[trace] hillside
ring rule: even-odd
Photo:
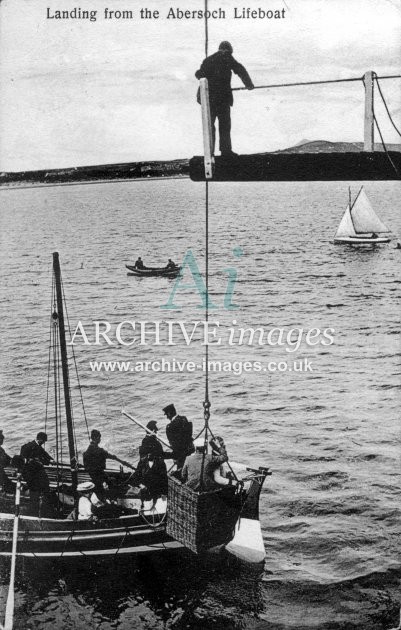
[[[50,185],[55,184],[120,180],[168,177],[189,177],[189,159],[176,159],[178,160],[164,161],[137,162],[76,167],[30,171],[12,172],[4,172],[0,174],[0,187]],[[279,154],[310,153],[338,153],[359,152],[363,151],[363,143],[333,142],[322,140],[304,141],[292,147],[272,152],[268,152],[258,155],[267,155],[271,153]],[[401,151],[401,145],[397,144],[387,145],[387,149],[393,151]],[[382,144],[375,144],[375,151],[383,151]]]

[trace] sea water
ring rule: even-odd
[[[208,359],[216,363],[208,372],[212,430],[224,437],[230,459],[272,468],[261,497],[260,516],[267,557],[263,574],[218,563],[207,564],[184,552],[142,558],[73,563],[17,560],[16,628],[96,628],[293,629],[386,629],[398,624],[400,568],[399,532],[400,512],[400,385],[399,304],[401,252],[392,245],[360,250],[331,244],[349,197],[347,183],[218,183],[209,185],[209,273],[211,342]],[[89,427],[101,429],[104,447],[135,464],[143,431],[120,413],[123,406],[143,423],[157,419],[161,437],[165,437],[162,407],[171,402],[192,421],[197,432],[202,428],[205,390],[204,346],[197,328],[189,344],[178,326],[174,346],[164,337],[157,346],[151,334],[126,346],[112,336],[122,321],[123,343],[134,339],[132,324],[182,322],[188,335],[206,319],[200,290],[187,268],[184,288],[164,278],[140,279],[128,276],[125,266],[141,256],[147,266],[163,266],[169,257],[179,264],[190,250],[202,275],[205,269],[205,185],[175,179],[1,190],[1,345],[1,421],[7,453],[13,454],[46,425],[50,450],[53,445],[51,396],[46,411],[52,251],[59,252],[71,331],[81,322],[90,343],[77,336],[74,347]],[[398,182],[366,182],[365,189],[373,207],[384,222],[401,234]],[[149,362],[149,370],[91,371],[90,361]],[[73,384],[77,439],[80,453],[87,447],[87,432]],[[259,344],[257,333],[251,342],[234,343],[241,328],[271,332],[270,343]],[[7,593],[9,562],[1,562],[0,606],[4,610]],[[112,345],[102,336],[96,346],[94,321],[110,323]],[[193,361],[195,370],[152,370],[164,359],[164,366]],[[306,343],[307,332],[320,330],[319,343]],[[320,343],[326,330],[334,341],[325,345]],[[298,349],[288,343],[301,335]],[[173,296],[174,309],[163,308]],[[354,195],[360,184],[351,182]],[[302,360],[304,369],[292,369]]]

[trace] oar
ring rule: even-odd
[[[14,590],[15,572],[17,548],[18,531],[19,521],[20,492],[21,490],[21,475],[18,473],[17,479],[15,501],[15,511],[13,531],[10,579],[6,606],[4,630],[12,630],[13,626],[14,606]]]
[[[170,444],[161,438],[154,432],[149,429],[143,424],[138,420],[132,416],[127,412],[126,412],[123,408],[122,413],[124,415],[136,424],[142,428],[150,435],[155,435],[158,440],[164,445],[168,448],[171,449],[171,448]]]

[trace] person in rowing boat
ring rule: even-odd
[[[11,457],[6,453],[3,447],[4,439],[4,435],[2,430],[0,430],[0,490],[8,491],[13,489],[13,487],[7,476],[5,472],[5,467],[11,464]]]
[[[142,257],[138,257],[138,258],[135,263],[134,268],[141,270],[145,269],[144,263],[143,262],[141,258]]]
[[[101,502],[105,499],[105,495],[104,484],[107,483],[107,478],[105,473],[106,461],[108,458],[119,462],[123,465],[132,469],[135,469],[131,464],[108,452],[99,446],[101,439],[101,435],[100,431],[93,429],[91,432],[89,448],[83,453],[83,461],[85,469],[89,474],[94,485],[94,491]]]
[[[169,258],[166,266],[166,270],[173,270],[177,269],[177,266],[173,260]]]
[[[162,409],[169,422],[166,427],[166,435],[173,451],[172,455],[176,465],[178,473],[182,469],[185,459],[188,455],[194,452],[194,448],[192,435],[193,427],[192,422],[189,422],[185,416],[178,415],[174,405],[170,404]]]
[[[233,104],[233,97],[231,87],[231,78],[232,72],[238,75],[248,90],[254,89],[253,83],[249,75],[244,66],[237,62],[232,56],[233,48],[229,41],[224,41],[220,43],[218,51],[205,59],[201,65],[200,69],[195,72],[196,79],[206,78],[208,83],[212,129],[213,154],[215,143],[215,122],[217,117],[219,124],[219,131],[220,151],[222,156],[230,158],[238,155],[232,151],[231,138],[231,116],[230,109]],[[200,93],[198,89],[198,102],[200,102]]]
[[[223,439],[217,436],[215,439],[210,441],[212,452],[204,455],[204,445],[198,445],[194,453],[190,455],[186,458],[182,472],[182,481],[191,488],[196,491],[207,491],[215,489],[221,486],[232,485],[232,480],[223,476],[221,468],[222,464],[229,461]],[[203,468],[203,476],[202,473],[202,466]]]
[[[83,482],[77,485],[77,492],[79,496],[77,515],[77,520],[96,520],[95,509],[97,503],[98,505],[99,500],[94,492],[95,486],[93,482]],[[74,511],[72,515],[74,518]]]
[[[36,440],[34,440],[25,444],[21,447],[20,455],[26,460],[29,458],[33,458],[37,460],[44,465],[49,465],[50,463],[56,461],[45,450],[43,447],[47,440],[47,434],[44,432],[39,432],[36,437]]]

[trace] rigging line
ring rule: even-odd
[[[373,112],[373,116],[376,127],[380,136],[382,145],[389,161],[394,170],[394,171],[399,179],[401,179],[401,173],[399,172],[392,159],[385,144],[376,116]]]
[[[85,406],[82,393],[82,389],[78,370],[77,366],[77,362],[73,345],[71,345],[72,354],[73,360],[78,386],[83,413],[86,426],[87,433],[88,439],[90,439],[90,435],[88,423]],[[68,331],[71,340],[71,333],[70,322],[68,312],[67,303],[65,298],[64,287],[62,279],[61,280],[61,285],[63,298],[65,309]],[[75,426],[74,428],[74,438],[75,436]],[[77,453],[77,447],[76,450]]]
[[[63,460],[63,446],[62,425],[61,402],[61,382],[60,371],[61,367],[60,352],[60,347],[61,346],[57,345],[57,358],[58,380],[58,399],[59,417],[58,419],[59,427],[58,431],[59,435],[60,449],[60,462],[64,461]],[[59,488],[59,466],[57,460],[57,488]],[[56,426],[57,424],[57,418],[56,420]],[[57,455],[58,458],[58,452]]]
[[[75,463],[78,467],[78,454],[76,433],[75,426],[74,410],[73,408],[71,392],[71,382],[69,376],[68,383],[68,394],[70,401],[70,405],[72,425],[72,429],[74,445],[75,455]],[[63,302],[66,315],[68,331],[71,339],[71,333],[68,314],[67,305],[65,297],[63,281],[61,274],[60,275],[60,282]],[[76,374],[77,375],[78,387],[80,393],[82,406],[86,424],[87,428],[88,436],[89,438],[89,432],[87,423],[86,418],[81,389],[74,352],[72,352]],[[73,345],[72,348],[73,351]]]
[[[52,315],[54,311],[53,309],[54,301],[54,276],[52,273],[51,303],[50,312],[51,312],[49,328],[49,338],[48,361],[47,380],[46,393],[45,416],[45,434],[47,429],[48,409],[49,398],[50,380],[51,358],[52,340],[52,336],[54,325]]]
[[[259,86],[255,86],[254,89],[265,89],[281,87],[289,87],[309,85],[325,84],[338,83],[348,82],[363,81],[363,77],[355,77],[353,78],[326,80],[300,82],[290,83],[272,84]],[[389,75],[385,76],[379,77],[377,78],[384,79],[401,78],[401,75]],[[234,91],[246,90],[249,88],[243,87],[235,87],[231,89]]]
[[[58,368],[58,346],[56,342],[57,328],[57,324],[58,320],[54,320],[53,333],[54,336],[53,341],[53,374],[54,378],[55,416],[56,450],[56,469],[57,481],[59,477],[59,398],[58,375],[59,377]],[[58,486],[58,480],[57,482],[57,488]]]
[[[381,97],[387,113],[391,123],[398,134],[401,136],[401,133],[395,124],[393,120],[384,97],[379,83],[377,75],[375,74],[374,78],[375,78],[376,83]]]

